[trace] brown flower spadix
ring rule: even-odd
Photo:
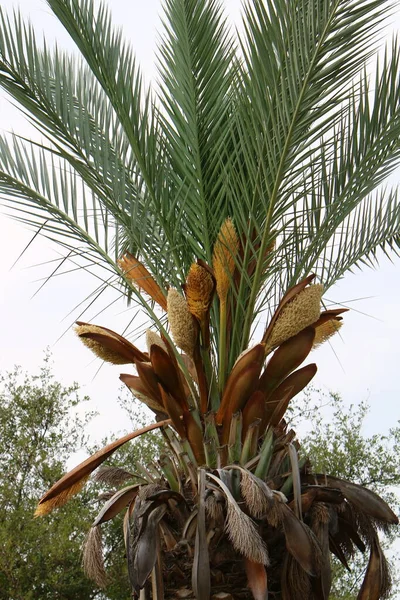
[[[197,338],[197,334],[193,317],[189,311],[187,303],[184,297],[174,288],[170,288],[168,292],[167,301],[167,306],[168,318],[171,330],[172,336],[177,346],[190,356],[194,355],[193,354]]]
[[[200,322],[205,318],[211,306],[215,285],[211,273],[206,269],[197,263],[193,263],[190,268],[184,288],[188,308],[191,314]]]
[[[217,239],[214,246],[213,257],[213,267],[216,280],[216,285],[217,293],[221,303],[225,303],[235,267],[235,259],[239,250],[239,240],[232,220],[228,217],[221,226]]]
[[[320,283],[315,285],[311,285],[300,292],[285,306],[276,321],[266,345],[266,354],[281,344],[318,320],[321,310],[321,299],[323,291],[323,287]]]

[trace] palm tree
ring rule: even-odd
[[[84,567],[101,586],[107,583],[101,555],[100,525],[125,510],[124,530],[129,576],[134,592],[142,598],[242,598],[296,600],[329,598],[331,552],[346,566],[355,548],[371,553],[358,600],[377,600],[389,594],[390,578],[377,533],[399,520],[377,495],[350,482],[314,472],[284,418],[289,402],[315,376],[315,363],[299,368],[314,346],[325,341],[340,328],[343,309],[321,308],[321,294],[356,265],[375,262],[377,249],[397,251],[400,228],[400,211],[396,190],[388,191],[381,185],[400,160],[399,48],[396,39],[377,60],[376,35],[392,7],[384,0],[248,0],[243,9],[243,35],[233,36],[218,0],[165,0],[164,32],[159,47],[160,82],[155,91],[147,88],[129,46],[112,26],[107,9],[91,0],[46,0],[82,53],[79,60],[36,44],[34,32],[18,15],[12,20],[0,13],[0,83],[43,135],[41,144],[17,137],[0,137],[0,191],[8,206],[23,221],[65,248],[65,256],[101,279],[97,294],[112,286],[142,306],[152,327],[147,334],[147,352],[107,328],[79,322],[76,333],[98,356],[114,364],[134,364],[137,373],[120,375],[135,396],[154,410],[156,423],[112,443],[64,476],[41,498],[37,514],[45,514],[68,500],[118,447],[151,429],[160,429],[168,449],[155,464],[140,467],[139,483],[132,472],[102,466],[94,477],[113,488],[90,530],[84,552]]]

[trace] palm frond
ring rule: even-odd
[[[243,342],[249,337],[253,311],[260,288],[265,277],[265,249],[270,242],[271,232],[292,207],[302,180],[301,174],[316,163],[312,151],[319,137],[328,133],[343,114],[343,102],[348,98],[355,98],[349,83],[372,53],[371,46],[379,26],[389,10],[386,1],[347,2],[337,1],[332,3],[303,1],[288,4],[282,1],[264,3],[257,1],[248,4],[246,12],[244,49],[247,71],[243,79],[243,123],[240,123],[241,149],[246,158],[248,186],[257,197],[257,205],[264,206],[265,221],[257,223],[262,231],[257,266],[253,280],[243,335]]]
[[[177,1],[166,0],[165,31],[159,51],[161,82],[160,100],[163,111],[162,123],[171,167],[169,185],[171,189],[170,200],[181,218],[179,226],[191,233],[185,237],[188,250],[182,256],[183,260],[189,252],[211,263],[213,243],[227,210],[223,187],[224,167],[220,157],[226,153],[222,148],[226,145],[231,109],[231,93],[232,81],[235,76],[235,59],[233,42],[219,2],[215,0],[209,1],[181,0]]]

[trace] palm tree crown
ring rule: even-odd
[[[109,329],[78,322],[77,335],[100,357],[115,364],[135,364],[136,375],[120,375],[136,397],[153,409],[170,451],[146,478],[113,494],[95,521],[87,542],[86,569],[102,585],[105,579],[98,555],[100,525],[128,505],[124,526],[130,580],[136,593],[146,593],[150,574],[153,598],[173,597],[180,590],[192,588],[197,599],[239,588],[241,597],[267,598],[268,591],[284,600],[329,598],[331,550],[345,565],[354,548],[370,547],[370,562],[358,599],[379,600],[391,587],[376,529],[398,521],[390,509],[375,495],[346,481],[311,473],[311,468],[283,417],[291,398],[305,387],[317,371],[314,363],[298,369],[313,347],[340,329],[342,309],[321,310],[321,294],[357,264],[373,263],[378,249],[397,251],[399,243],[400,211],[396,189],[388,191],[381,186],[400,159],[400,123],[399,48],[396,40],[377,58],[376,35],[392,7],[384,0],[249,0],[243,7],[243,35],[233,36],[218,0],[165,0],[164,33],[159,45],[159,83],[156,89],[147,88],[131,49],[113,27],[107,9],[91,0],[46,0],[80,50],[80,60],[38,45],[32,28],[17,15],[11,20],[0,11],[0,84],[22,108],[42,135],[41,143],[0,136],[0,192],[17,217],[64,247],[66,256],[101,278],[100,290],[114,287],[143,306],[154,329],[147,334],[147,353]],[[42,498],[38,511],[41,515],[66,501],[116,448],[136,436],[136,432],[102,450],[65,476]],[[258,343],[248,349],[258,323],[265,324]],[[103,468],[100,481],[126,481],[131,475],[107,477]],[[243,561],[244,569],[229,573],[224,565]]]

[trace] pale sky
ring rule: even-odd
[[[1,233],[0,240],[1,262],[0,314],[2,335],[0,370],[5,371],[17,363],[33,374],[40,364],[45,347],[50,346],[54,359],[56,376],[65,383],[77,380],[85,393],[91,396],[92,404],[101,414],[92,427],[92,433],[98,440],[105,434],[115,433],[126,425],[115,401],[119,385],[120,367],[105,365],[96,373],[100,365],[75,337],[70,326],[80,313],[67,314],[96,287],[96,281],[86,274],[73,274],[54,278],[32,299],[40,284],[37,280],[49,274],[51,267],[29,268],[33,265],[55,259],[59,250],[49,242],[37,239],[21,261],[11,270],[13,264],[32,236],[24,227],[0,216]],[[339,392],[349,405],[368,398],[371,408],[366,433],[385,432],[400,418],[398,341],[400,337],[400,321],[398,313],[400,287],[398,258],[392,263],[383,256],[378,270],[366,269],[350,274],[326,294],[329,300],[347,304],[354,309],[346,315],[341,337],[315,351],[312,358],[320,368],[314,384],[322,389]],[[110,3],[115,23],[123,27],[126,36],[131,40],[148,81],[155,76],[153,58],[159,25],[160,2],[156,0],[131,0],[114,0]],[[2,0],[0,5],[6,10],[19,5],[23,15],[30,18],[39,32],[43,30],[50,45],[55,39],[62,48],[73,50],[73,45],[43,0]],[[128,310],[121,300],[95,319],[97,312],[106,305],[105,301],[86,314],[83,318],[122,332],[134,309]],[[1,94],[0,99],[0,129],[29,136],[31,131],[24,120]],[[232,21],[238,18],[240,4],[237,0],[226,2]],[[399,19],[395,19],[389,29],[398,27]],[[399,173],[394,179],[400,180]]]

